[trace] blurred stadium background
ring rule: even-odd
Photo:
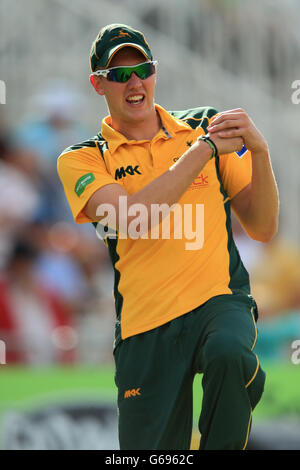
[[[117,449],[117,420],[112,349],[115,316],[112,295],[113,274],[106,251],[90,226],[75,226],[56,173],[56,158],[64,148],[97,133],[107,112],[105,102],[94,93],[89,83],[89,50],[93,40],[103,25],[116,22],[128,23],[144,32],[159,63],[159,73],[156,101],[169,110],[209,105],[221,110],[244,106],[268,140],[280,193],[281,206],[279,234],[267,245],[250,240],[234,221],[235,239],[245,264],[252,277],[252,289],[260,311],[259,338],[256,349],[267,375],[265,394],[255,413],[248,449],[300,449],[300,355],[295,348],[300,337],[300,220],[299,105],[292,102],[293,82],[300,79],[300,10],[298,0],[149,0],[0,0],[0,81],[6,94],[0,100],[0,302],[0,449]],[[196,429],[201,403],[201,384],[199,375],[195,382],[195,430],[191,447],[196,448],[199,437]]]

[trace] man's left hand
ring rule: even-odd
[[[210,125],[207,129],[211,135],[215,133],[221,138],[242,137],[245,145],[247,149],[254,153],[268,151],[267,143],[263,136],[256,127],[253,122],[247,114],[242,108],[238,108],[218,113],[215,118],[213,117]]]

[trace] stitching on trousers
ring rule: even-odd
[[[249,436],[250,426],[252,418],[252,407],[250,410],[250,416],[247,429],[246,440],[244,446],[242,450],[245,450],[246,447],[248,442]]]
[[[256,376],[259,368],[259,360],[257,355],[255,355],[256,357],[257,363],[255,371],[252,377],[249,381],[245,386],[246,389],[251,383],[252,383]]]
[[[257,331],[256,323],[255,321],[253,311],[253,306],[251,309],[251,314],[255,330],[255,338],[253,344],[251,348],[251,352],[253,350],[257,341],[257,334],[258,336]]]

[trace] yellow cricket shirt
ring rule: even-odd
[[[203,237],[198,249],[187,249],[192,229],[185,231],[185,225],[182,221],[182,235],[180,239],[170,216],[170,238],[150,238],[126,239],[107,237],[105,242],[108,247],[115,273],[114,294],[117,316],[116,339],[128,337],[157,327],[201,305],[213,296],[232,293],[235,288],[250,293],[248,274],[243,265],[232,237],[230,215],[230,199],[251,182],[251,153],[244,147],[241,152],[222,155],[208,162],[178,202],[183,214],[186,208],[192,209],[193,226]],[[135,193],[166,171],[195,141],[198,136],[204,134],[211,118],[217,111],[209,106],[182,111],[168,112],[159,105],[155,105],[162,122],[162,128],[153,139],[140,141],[128,140],[110,126],[110,116],[103,120],[101,133],[89,140],[66,149],[58,158],[58,172],[76,223],[94,222],[84,214],[83,209],[92,194],[104,185],[117,183],[123,186],[129,194]],[[201,208],[197,219],[196,207]]]

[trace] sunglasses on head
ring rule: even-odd
[[[158,62],[156,61],[150,61],[132,66],[122,66],[114,67],[103,70],[97,70],[90,75],[101,76],[105,77],[108,81],[112,81],[122,83],[126,83],[134,72],[139,78],[143,80],[147,78],[155,73],[155,68]]]

